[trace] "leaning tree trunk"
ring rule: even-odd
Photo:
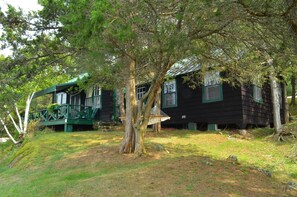
[[[160,87],[157,93],[155,100],[155,105],[158,109],[158,113],[155,115],[159,116],[162,114],[160,114],[161,104],[161,87]],[[153,127],[154,132],[159,133],[161,130],[161,122],[154,124]]]
[[[278,88],[275,76],[275,71],[273,65],[271,65],[270,72],[270,78],[271,92],[272,96],[273,112],[273,121],[276,134],[276,135],[280,135],[280,134],[282,131],[281,122],[280,111],[279,96],[278,92]]]
[[[292,96],[290,105],[291,105],[295,106],[296,104],[296,77],[294,74],[291,78],[292,93]]]
[[[126,89],[126,108],[125,129],[125,135],[123,140],[120,146],[120,148],[119,152],[122,153],[132,153],[135,151],[135,147],[137,143],[139,143],[138,135],[135,131],[134,126],[136,114],[137,106],[136,96],[135,87],[135,61],[131,61],[129,64],[129,77]]]
[[[144,136],[148,125],[152,107],[155,100],[155,98],[160,88],[166,73],[168,69],[163,69],[163,71],[158,74],[159,78],[156,78],[156,81],[151,84],[150,89],[146,94],[140,101],[140,104],[138,110],[137,117],[134,128],[135,130],[136,137],[135,154],[140,155],[141,155],[147,152],[146,151],[144,145]],[[146,98],[147,98],[145,107],[142,107],[143,102],[145,97]]]

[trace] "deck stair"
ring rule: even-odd
[[[104,131],[120,131],[120,130],[124,131],[124,128],[123,124],[116,122],[94,122],[94,126],[93,124],[94,129]]]

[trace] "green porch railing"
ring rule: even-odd
[[[30,119],[38,119],[41,121],[52,121],[68,119],[84,119],[91,120],[93,112],[92,107],[81,105],[76,105],[62,104],[64,105],[60,105],[56,110],[52,111],[46,110],[48,109],[41,110],[37,112],[30,113]]]

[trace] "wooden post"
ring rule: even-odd
[[[69,124],[64,124],[64,132],[72,132],[73,130],[73,125]]]

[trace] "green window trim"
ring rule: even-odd
[[[223,89],[222,84],[215,84],[217,85],[207,86],[202,86],[202,103],[209,103],[223,101]],[[207,90],[205,89],[210,88],[212,87],[218,87],[219,94],[217,98],[213,99],[207,99],[206,96],[206,92]]]
[[[253,100],[257,103],[258,103],[262,104],[263,102],[262,91],[262,87],[255,85],[253,85]],[[259,93],[260,90],[260,95]]]
[[[168,81],[169,82],[164,82],[162,86],[162,108],[171,108],[176,107],[178,106],[177,101],[178,101],[177,96],[177,86],[175,78],[174,80]],[[170,92],[166,92],[165,94],[166,84],[166,83],[170,83],[171,82],[174,81],[175,91]],[[166,98],[165,100],[166,95],[170,95],[168,94],[174,94],[175,96],[175,100],[174,104],[167,104],[166,102]]]

